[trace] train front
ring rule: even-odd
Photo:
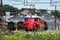
[[[40,19],[34,16],[26,16],[25,19],[25,23],[24,21],[25,26],[25,30],[36,30],[40,29],[40,26],[38,22],[39,20]]]

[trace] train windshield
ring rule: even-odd
[[[25,22],[34,22],[34,19],[32,18],[25,18]]]
[[[39,22],[39,18],[25,18],[25,22],[35,22],[33,21]]]
[[[36,23],[37,22],[40,22],[40,19],[39,18],[35,18]]]

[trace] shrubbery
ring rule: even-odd
[[[15,32],[12,36],[12,34],[8,35],[4,35],[0,36],[0,40],[60,40],[60,32],[58,31],[43,31],[31,32],[19,31]]]

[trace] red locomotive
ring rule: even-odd
[[[31,15],[33,16],[26,16],[25,19],[25,23],[24,21],[25,26],[25,30],[47,30],[48,28],[47,24],[41,17],[37,16],[33,15],[35,16]]]

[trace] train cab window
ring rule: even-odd
[[[25,22],[34,22],[34,19],[32,18],[25,18]]]
[[[30,22],[34,22],[34,19],[33,18],[29,18],[28,21]]]
[[[34,19],[32,19],[32,22],[34,22]]]
[[[37,18],[34,19],[36,20],[34,21],[39,22],[39,19]]]
[[[34,19],[32,18],[28,19],[31,21],[29,22],[34,22]]]
[[[25,18],[25,21],[28,21],[28,18]]]

